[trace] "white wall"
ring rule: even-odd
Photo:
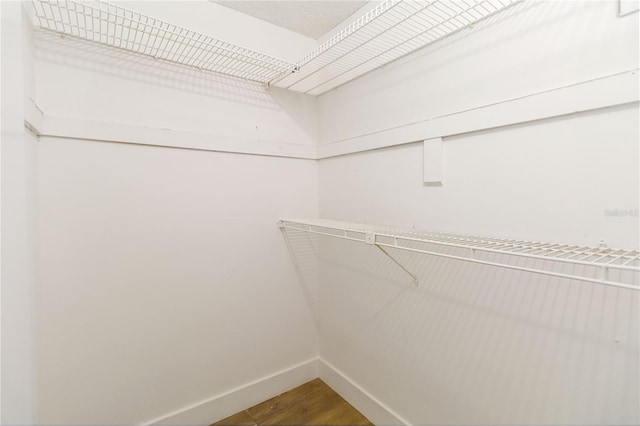
[[[33,93],[29,29],[25,27],[20,2],[1,2],[2,69],[2,92],[1,177],[1,278],[1,366],[1,375],[0,424],[34,424],[37,407],[36,385],[35,316],[35,237],[34,226],[35,196],[34,191],[36,146],[34,137],[24,129],[25,98]]]
[[[314,149],[316,141],[327,144],[381,130],[638,68],[637,18],[616,18],[614,2],[535,3],[512,8],[508,19],[495,19],[382,69],[315,99],[246,83],[41,34],[35,35],[36,104],[49,116],[80,134],[76,139],[41,138],[37,161],[38,245],[37,313],[39,422],[72,424],[141,423],[162,417],[315,357],[317,352],[363,388],[412,423],[442,424],[553,423],[575,424],[638,423],[638,297],[600,288],[409,256],[404,259],[419,275],[421,287],[411,289],[392,264],[367,248],[322,242],[319,295],[298,280],[275,222],[282,217],[322,217],[487,235],[592,244],[603,239],[613,246],[638,247],[638,218],[605,217],[605,209],[638,209],[638,132],[637,103],[483,132],[445,138],[445,182],[441,188],[422,184],[422,149],[419,143],[334,158],[320,162],[97,142],[81,135],[101,126],[115,126],[135,143],[135,128],[153,135],[166,131],[172,143],[195,147],[188,133],[208,135],[212,150],[248,142],[269,145],[272,156],[292,145]],[[264,27],[259,40],[231,40],[242,19],[229,11],[225,38],[252,48],[286,46],[289,35]],[[206,31],[206,2],[195,19],[178,13],[178,4],[148,3],[145,10]],[[289,50],[274,55],[293,60],[306,41],[297,39]],[[312,260],[307,269],[319,273]]]
[[[411,424],[637,424],[640,418],[637,401],[640,396],[638,293],[537,276],[398,252],[394,255],[417,276],[421,286],[413,288],[406,276],[390,261],[369,246],[324,240],[320,246],[320,356]],[[635,210],[639,209],[638,109],[635,105],[445,139],[444,186],[427,186],[422,183],[422,145],[418,143],[320,160],[320,217],[372,223],[391,224],[480,235],[597,245],[601,238],[614,247],[639,248],[638,216],[607,217],[605,209]],[[303,242],[295,250],[306,250]]]
[[[158,421],[207,424],[257,402],[234,391],[316,357],[317,351],[314,323],[276,223],[281,216],[317,216],[317,165],[314,161],[210,152],[217,150],[279,154],[290,146],[306,147],[315,153],[316,125],[314,99],[277,90],[268,91],[255,84],[166,63],[37,31],[35,35],[36,104],[46,119],[55,118],[73,138],[40,137],[38,157],[38,282],[37,291],[39,423],[53,424],[135,424]],[[139,2],[124,5],[206,33],[293,61],[313,41],[209,2]],[[293,386],[281,380],[260,396],[263,400]],[[184,150],[134,145],[138,143],[189,147],[201,150]],[[133,144],[116,144],[86,139],[102,139]],[[261,150],[261,143],[274,148]]]
[[[317,166],[313,161],[171,149],[86,141],[43,138],[40,142],[38,160],[39,221],[39,266],[38,299],[40,424],[133,424],[154,419],[314,357],[317,351],[313,323],[276,221],[284,215],[317,215]]]
[[[639,335],[638,292],[525,273],[391,250],[391,255],[418,277],[419,287],[413,286],[409,277],[375,247],[328,238],[320,243],[320,356],[330,366],[388,409],[400,423],[427,425],[527,424],[584,425],[638,424],[640,417],[637,401],[640,396],[638,378]],[[393,417],[379,416],[358,396],[351,401],[373,419]],[[334,384],[332,375],[322,371],[320,377]],[[524,267],[532,267],[534,262],[523,262]]]
[[[505,12],[474,26],[472,30],[461,32],[325,94],[318,98],[320,127],[319,142],[325,144],[459,112],[638,68],[639,64],[637,15],[617,18],[617,1],[542,1],[521,3]]]
[[[399,419],[414,424],[638,424],[639,366],[638,293],[393,251],[394,255],[417,276],[420,284],[416,289],[394,263],[370,246],[326,239],[320,241],[319,319],[320,357],[387,408]],[[325,218],[491,236],[594,245],[603,240],[613,247],[639,248],[639,216],[607,217],[606,210],[635,211],[640,208],[638,102],[612,107],[444,138],[444,179],[442,187],[423,184],[423,148],[420,142],[323,159],[319,161],[320,215]],[[320,143],[339,145],[353,138],[584,81],[638,68],[638,15],[618,19],[615,2],[535,2],[515,7],[506,19],[494,19],[475,28],[467,38],[462,33],[319,97]],[[334,381],[332,373],[320,376]],[[302,239],[297,250],[306,250]]]
[[[242,151],[241,147],[247,144],[262,152],[261,146],[273,146],[272,155],[286,154],[288,147],[304,146],[313,154],[317,135],[315,100],[309,96],[288,93],[277,88],[267,90],[259,84],[205,72],[114,49],[59,36],[39,29],[35,34],[37,105],[46,117],[61,119],[68,123],[65,135],[86,127],[85,137],[93,139],[114,140],[113,134],[122,135],[122,126],[142,132],[155,130],[159,133],[181,132],[192,134],[178,136],[181,145],[204,149],[234,151]],[[207,1],[182,3],[176,2],[132,2],[125,5],[203,32],[293,61],[314,45],[312,40]],[[210,136],[207,143],[197,145],[187,140],[201,135]],[[108,131],[103,135],[96,135],[96,129],[107,126]],[[43,134],[61,136],[60,132],[49,133],[42,128]],[[117,141],[136,142],[125,136]],[[251,28],[251,31],[238,31],[238,28]],[[162,140],[156,137],[157,143],[162,144]]]
[[[607,210],[633,211],[639,209],[638,104],[579,114],[568,117],[445,138],[443,155],[444,181],[442,186],[429,186],[423,183],[423,169],[422,142],[320,160],[320,212],[322,217],[372,223],[391,224],[459,233],[596,246],[601,239],[612,247],[635,248],[639,246],[639,221],[637,216],[607,216]]]
[[[128,55],[112,56],[113,50],[71,40],[52,40],[50,33],[36,32],[36,63],[37,105],[46,115],[93,122],[131,125],[155,129],[174,130],[213,135],[218,138],[241,142],[246,140],[306,145],[314,145],[316,126],[291,114],[279,103],[293,97],[275,97],[280,91],[268,92],[259,85],[156,61],[148,58]],[[215,141],[210,148],[215,150]]]

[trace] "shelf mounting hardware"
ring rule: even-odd
[[[476,236],[441,233],[402,228],[392,228],[374,225],[351,223],[320,219],[301,219],[280,221],[282,229],[296,230],[313,234],[359,242],[376,246],[381,250],[417,282],[417,278],[388,253],[385,249],[392,248],[410,252],[509,269],[579,281],[634,291],[640,291],[640,251],[636,249],[616,249],[605,246],[593,247]],[[522,266],[522,259],[529,260],[531,266]]]
[[[384,248],[377,244],[376,239],[376,234],[372,232],[367,232],[365,235],[365,242],[366,244],[375,246],[377,248],[387,257],[395,264],[405,272],[412,280],[412,284],[417,287],[419,283],[417,277],[413,274],[396,259],[386,250]]]

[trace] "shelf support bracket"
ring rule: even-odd
[[[411,279],[414,286],[417,287],[419,283],[417,277],[413,274],[381,246],[377,244],[376,239],[376,235],[370,231],[365,234],[365,243],[375,246],[377,248],[408,275]]]

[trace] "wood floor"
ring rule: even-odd
[[[220,421],[211,426],[226,425],[373,425],[370,421],[323,382],[319,378],[307,383]]]

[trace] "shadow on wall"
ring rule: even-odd
[[[289,252],[309,309],[317,329],[319,319],[319,307],[318,292],[319,270],[319,245],[318,236],[289,229],[284,229],[283,236]]]
[[[454,56],[449,56],[445,62],[429,62],[420,68],[420,72],[429,71],[446,65],[451,62],[455,62],[475,54],[479,54],[502,43],[511,42],[511,39],[505,38],[504,33],[511,34],[515,32],[524,33],[532,30],[539,31],[542,36],[546,27],[556,21],[561,21],[574,12],[569,4],[561,2],[522,2],[513,5],[507,9],[488,17],[469,27],[464,28],[440,40],[425,48],[420,54],[412,58],[411,62],[417,61],[422,57],[441,50],[450,50],[450,46],[468,38],[472,37],[476,40],[484,40],[482,45],[470,45],[468,50],[461,51]],[[566,36],[571,36],[569,31]],[[545,45],[549,41],[544,41]]]
[[[403,74],[402,79],[397,79],[398,84],[408,80],[415,80],[427,74],[478,55],[482,55],[487,51],[493,49],[502,44],[512,42],[514,35],[523,34],[529,31],[539,31],[542,38],[545,34],[545,28],[555,21],[561,21],[574,12],[569,2],[521,2],[476,23],[471,26],[465,27],[409,55],[383,67],[401,67],[406,70]],[[393,91],[394,87],[382,72],[370,74],[371,84],[362,85],[363,94],[379,91]],[[452,44],[453,46],[471,37],[475,40],[465,49],[461,50],[451,49]],[[573,30],[566,33],[566,37],[577,37]],[[541,40],[540,45],[547,45],[554,40]],[[577,32],[590,30],[587,28],[575,28]],[[452,84],[459,84],[458,79],[452,79]],[[442,56],[434,55],[438,51],[444,52]],[[455,51],[455,56],[449,53]],[[428,56],[429,61],[423,60]],[[378,88],[372,91],[372,87]],[[509,37],[504,36],[509,33]]]
[[[58,34],[54,32],[38,28],[33,29],[34,54],[37,59],[70,66],[150,84],[222,99],[272,110],[280,110],[279,106],[259,83],[190,68],[186,66],[152,58],[138,53]]]
[[[300,274],[305,276],[312,255],[318,254],[318,263],[308,270],[318,284],[318,321],[320,354],[377,398],[415,424],[636,424],[640,416],[637,400],[640,396],[639,367],[638,292],[630,290],[390,249],[390,254],[417,276],[419,284],[414,287],[409,276],[372,245],[320,236],[312,249],[300,231],[288,231],[288,242]],[[537,259],[503,258],[501,254],[489,253],[485,260],[499,261],[526,267],[536,267]],[[545,266],[566,274],[581,266],[559,263]],[[637,283],[640,277],[636,274],[615,279]],[[458,248],[450,247],[448,254],[455,255]]]

